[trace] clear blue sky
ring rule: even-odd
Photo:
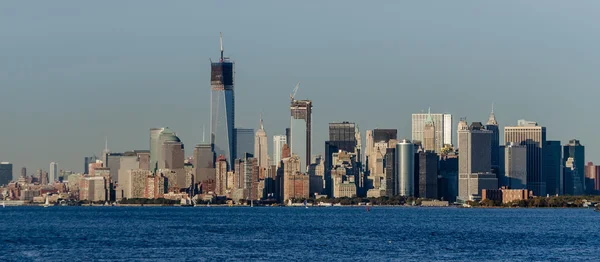
[[[398,128],[400,137],[410,137],[411,114],[431,107],[434,112],[451,112],[457,119],[464,115],[468,121],[486,121],[493,101],[499,125],[514,125],[519,118],[537,121],[548,128],[548,139],[564,141],[576,137],[586,146],[587,161],[600,161],[600,144],[596,134],[600,127],[597,119],[600,76],[600,30],[599,1],[293,1],[141,1],[0,1],[0,8],[0,129],[0,161],[14,162],[15,175],[25,165],[31,174],[37,168],[48,169],[50,161],[56,161],[61,169],[83,172],[83,157],[103,150],[105,135],[113,152],[149,148],[149,127],[168,126],[178,133],[190,155],[194,144],[202,141],[202,125],[209,126],[209,58],[217,59],[219,55],[218,33],[223,31],[225,53],[236,61],[236,126],[258,128],[259,114],[263,112],[267,135],[282,134],[289,123],[289,94],[298,80],[302,82],[297,97],[314,100],[314,153],[322,152],[327,135],[327,123],[335,121],[355,121],[363,130],[374,128]]]

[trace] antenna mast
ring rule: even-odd
[[[223,57],[224,50],[223,47],[222,32],[220,32],[220,48],[221,54],[220,61],[223,62],[224,55]]]

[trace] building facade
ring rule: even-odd
[[[288,146],[290,147],[291,153],[299,156],[303,164],[300,171],[304,173],[306,171],[306,167],[310,164],[312,144],[312,100],[298,100],[292,99],[290,107],[291,116],[290,131],[290,135],[288,141]]]
[[[527,189],[527,147],[524,145],[519,145],[514,143],[510,143],[505,146],[505,169],[504,167],[505,172],[500,182],[500,185],[512,189]]]
[[[269,167],[268,146],[267,135],[263,124],[262,115],[260,121],[260,126],[259,130],[255,133],[254,150],[254,155],[258,161],[258,165],[261,169],[265,170]]]
[[[412,137],[413,143],[415,140],[424,142],[425,122],[429,116],[433,120],[433,124],[435,127],[435,152],[439,152],[444,145],[445,144],[452,144],[452,116],[449,114],[442,114],[421,113],[417,114],[412,114]]]
[[[255,139],[255,133],[253,129],[243,128],[237,128],[234,130],[235,142],[236,142],[235,147],[235,154],[234,159],[243,157],[247,153],[254,154],[255,144],[254,145]]]
[[[13,166],[11,163],[7,162],[0,162],[0,185],[8,185],[11,180],[12,182],[13,176]]]
[[[221,55],[218,62],[211,62],[211,121],[210,125],[211,135],[211,142],[214,146],[215,154],[226,156],[227,163],[231,164],[236,157],[235,124],[235,63],[229,58],[223,56],[222,38],[221,41]]]
[[[414,145],[410,141],[405,139],[398,143],[396,147],[396,152],[397,158],[396,162],[397,164],[396,173],[397,171],[396,180],[398,181],[397,188],[398,195],[403,196],[414,196],[414,160],[415,155],[414,152]]]
[[[287,143],[287,139],[285,135],[275,135],[273,138],[273,164],[278,167],[281,165],[282,153],[283,146]]]
[[[546,180],[546,193],[550,195],[560,195],[564,194],[564,190],[563,177],[564,171],[562,159],[562,146],[560,141],[546,141],[543,151],[544,154],[543,161],[544,164],[543,169],[544,176]]]
[[[544,155],[544,147],[546,144],[546,128],[539,125],[535,122],[523,120],[519,120],[517,126],[508,126],[504,128],[505,143],[513,143],[527,146],[527,184],[528,190],[533,192],[534,195],[539,196],[546,196],[546,179],[543,171],[544,163],[543,159]]]

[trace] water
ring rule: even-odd
[[[80,260],[129,261],[266,260],[274,261],[391,260],[413,261],[444,260],[462,261],[467,260],[487,261],[492,260],[529,261],[533,260],[596,261],[600,258],[600,213],[587,209],[471,209],[449,208],[393,208],[373,207],[369,213],[364,207],[295,208],[261,207],[248,208],[204,207],[200,208],[168,207],[8,207],[0,210],[0,261],[76,261]]]

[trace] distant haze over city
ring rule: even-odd
[[[516,125],[518,118],[534,121],[547,128],[547,140],[559,140],[564,144],[576,137],[586,148],[586,161],[600,161],[600,144],[594,133],[600,126],[596,120],[600,62],[598,22],[599,2],[589,1],[573,4],[559,1],[495,2],[400,2],[318,1],[303,3],[243,1],[211,2],[200,1],[162,2],[138,1],[106,2],[52,1],[32,3],[14,1],[1,3],[0,26],[2,58],[0,62],[2,129],[0,133],[0,162],[13,162],[13,176],[17,177],[23,165],[31,175],[38,169],[48,170],[50,162],[56,162],[59,169],[83,172],[83,157],[99,155],[105,146],[105,136],[112,153],[149,148],[149,128],[170,127],[185,145],[186,156],[191,156],[195,145],[203,141],[203,127],[210,128],[210,62],[219,60],[219,32],[223,32],[224,53],[235,61],[235,127],[258,129],[261,112],[271,151],[274,135],[283,135],[290,124],[290,94],[297,82],[301,82],[296,98],[313,100],[312,155],[324,153],[324,143],[328,138],[328,123],[347,121],[357,123],[364,138],[365,129],[398,128],[398,139],[411,138],[411,114],[425,112],[453,114],[454,133],[460,117],[466,117],[468,122],[486,122],[493,105],[503,141],[503,126]]]

